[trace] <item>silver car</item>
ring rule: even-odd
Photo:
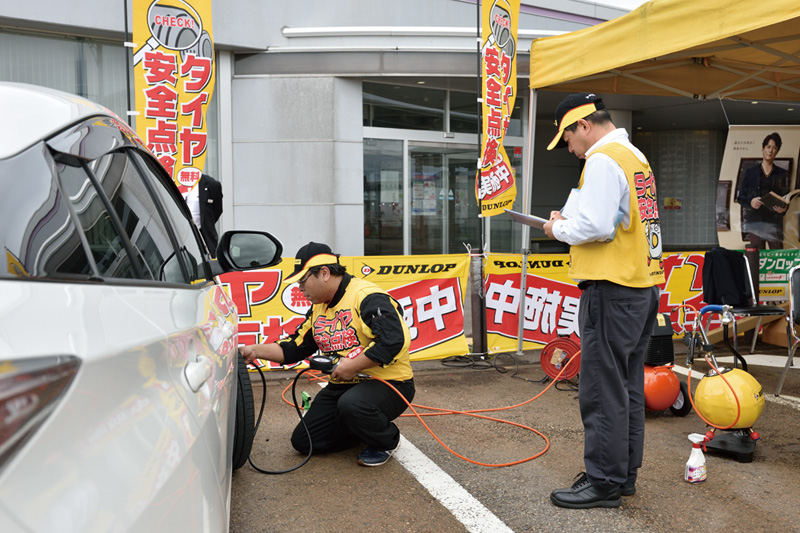
[[[253,437],[252,393],[246,369],[237,349],[237,309],[216,278],[225,271],[269,267],[280,261],[281,243],[267,233],[240,231],[222,235],[216,260],[212,260],[173,181],[127,125],[110,111],[73,95],[23,84],[0,83],[0,408],[0,532],[34,532],[197,531],[228,531],[232,469],[246,463]]]

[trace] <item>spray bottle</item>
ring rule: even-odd
[[[706,480],[707,476],[706,463],[705,457],[701,448],[707,439],[704,435],[693,433],[687,437],[692,443],[692,451],[686,464],[685,473],[685,480],[690,483],[698,483]]]

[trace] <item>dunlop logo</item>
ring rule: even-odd
[[[447,272],[457,267],[456,263],[451,263],[447,264],[422,264],[388,265],[384,265],[379,268],[376,275],[387,275],[391,274],[395,275],[406,274],[422,274]]]

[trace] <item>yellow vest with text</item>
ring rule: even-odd
[[[601,153],[606,154],[619,164],[626,176],[630,192],[630,220],[627,228],[620,223],[613,240],[606,242],[595,241],[571,246],[569,276],[577,280],[607,280],[624,286],[642,288],[665,283],[662,252],[660,223],[658,213],[655,180],[649,164],[641,162],[632,151],[620,143],[612,142],[600,147],[588,157]],[[584,177],[582,173],[578,188],[583,186]]]
[[[312,316],[309,327],[313,328],[313,334],[318,347],[323,354],[345,357],[353,350],[362,347],[366,353],[374,343],[375,335],[363,320],[359,313],[363,299],[370,294],[377,293],[388,294],[382,289],[369,281],[352,277],[342,297],[336,305],[329,307],[325,304],[313,305]],[[362,372],[386,380],[404,381],[413,378],[413,373],[409,358],[410,335],[408,329],[404,327],[405,342],[402,349],[388,365],[372,367]],[[398,313],[400,320],[403,321],[403,315],[395,308],[387,311]]]

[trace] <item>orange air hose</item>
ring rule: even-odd
[[[372,378],[384,383],[397,393],[411,409],[412,413],[404,414],[400,417],[416,417],[439,444],[452,454],[463,460],[477,465],[491,467],[507,467],[527,462],[542,456],[549,450],[550,441],[544,434],[533,428],[519,423],[478,414],[482,413],[507,410],[522,406],[532,402],[540,397],[556,383],[580,352],[579,350],[567,362],[556,377],[547,387],[534,397],[520,403],[504,407],[470,410],[465,411],[425,406],[408,402],[391,383],[379,378]],[[423,419],[424,416],[439,416],[442,415],[464,415],[506,424],[518,427],[534,433],[545,441],[545,447],[539,452],[529,457],[519,460],[503,463],[486,463],[474,460],[464,456],[455,451],[442,441]],[[307,377],[310,382],[326,380],[319,371],[307,371],[311,375]],[[281,397],[289,406],[294,406],[293,402],[288,401],[285,396],[291,385],[290,383],[282,392]],[[434,413],[418,413],[416,408],[438,411]]]

